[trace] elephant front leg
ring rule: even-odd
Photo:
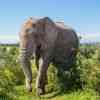
[[[47,82],[47,71],[49,64],[49,60],[45,58],[43,60],[41,57],[39,64],[39,69],[37,78],[36,83],[36,90],[38,95],[41,95],[45,93],[45,86]]]
[[[30,61],[30,57],[25,53],[27,52],[23,52],[22,54],[21,52],[21,59],[20,57],[21,62],[21,66],[25,76],[26,80],[26,88],[30,93],[32,90],[32,85],[31,87],[32,79],[32,73]]]

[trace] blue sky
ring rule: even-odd
[[[78,34],[82,35],[83,39],[82,41],[100,41],[100,0],[0,0],[0,42],[14,42],[18,41],[18,33],[20,30],[21,25],[28,17],[33,16],[37,17],[48,16],[54,20],[62,20],[66,23],[65,24],[69,25],[74,28],[77,32]]]

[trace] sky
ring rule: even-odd
[[[80,35],[84,38],[80,41],[87,42],[100,41],[100,0],[0,0],[0,42],[4,42],[13,43],[18,41],[19,39],[18,34],[20,30],[21,26],[25,20],[27,20],[30,16],[35,17],[40,17],[47,16],[54,20],[55,21],[64,21],[66,25],[68,25],[75,29],[77,33],[80,37]]]

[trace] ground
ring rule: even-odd
[[[21,86],[16,87],[16,88],[18,95],[18,100],[100,100],[100,98],[96,96],[96,93],[92,90],[85,90],[81,91],[83,90],[79,91],[81,90],[67,92],[59,94],[55,92],[49,93],[47,93],[47,94],[40,97],[35,95],[35,91],[34,89],[32,93],[28,93],[25,89],[25,87],[23,85]]]

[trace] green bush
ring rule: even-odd
[[[58,68],[52,65],[50,66],[49,71],[49,76],[48,74],[49,79],[49,83],[52,84],[53,90],[58,88],[59,89],[63,90],[63,91],[67,89],[67,90],[72,89],[78,89],[91,88],[99,92],[100,92],[100,50],[98,46],[90,45],[82,45],[80,48],[80,53],[79,51],[75,62],[70,69],[66,71],[64,69],[63,71],[62,65],[59,65]]]
[[[20,84],[22,84],[24,79],[24,76],[22,72],[20,67],[19,66],[19,65],[16,60],[17,60],[18,54],[18,49],[19,48],[15,47],[6,46],[8,47],[3,46],[0,46],[0,100],[3,96],[3,98],[7,98],[7,100],[9,99],[10,100],[12,99],[13,100],[16,98],[16,92],[14,88],[15,88],[15,85]]]
[[[61,65],[60,65],[57,67],[53,66],[55,65],[50,65],[48,72],[48,82],[49,80],[47,87],[48,91],[52,91],[59,90],[63,91],[67,89],[68,90],[80,88],[84,89],[85,88],[91,88],[95,90],[100,92],[100,50],[98,46],[90,45],[83,45],[80,47],[80,51],[77,56],[75,61],[70,69],[66,70],[66,71],[62,69]],[[3,95],[1,96],[15,97],[16,92],[15,94],[14,91],[16,90],[13,88],[24,83],[24,76],[17,59],[18,59],[19,52],[17,51],[19,50],[18,47],[14,46],[0,46],[0,96]],[[37,71],[35,66],[34,63],[32,67],[33,73],[33,84],[34,84],[36,79],[37,73]],[[6,92],[7,91],[9,92]]]
[[[20,67],[19,63],[18,62],[18,48],[17,47],[13,47],[7,46],[9,47],[1,47],[0,50],[0,67],[5,68],[4,73],[6,73],[6,75],[10,78],[8,79],[12,79],[10,80],[16,83],[14,84],[23,84],[24,76],[21,68]]]
[[[87,55],[83,55],[83,53],[79,52],[78,56],[77,65],[78,68],[80,73],[80,77],[82,84],[83,89],[85,87],[94,89],[100,91],[100,51],[99,47],[96,47],[92,46],[92,51],[91,53],[91,48],[90,48],[86,46],[85,48],[87,48],[89,52],[88,54],[87,52]],[[88,57],[87,56],[89,55],[92,55]]]
[[[16,99],[16,94],[15,96],[16,92],[14,88],[14,84],[13,81],[11,81],[7,75],[7,74],[4,73],[5,69],[3,68],[4,69],[0,69],[0,97],[3,98],[7,98],[7,100],[12,100]]]

